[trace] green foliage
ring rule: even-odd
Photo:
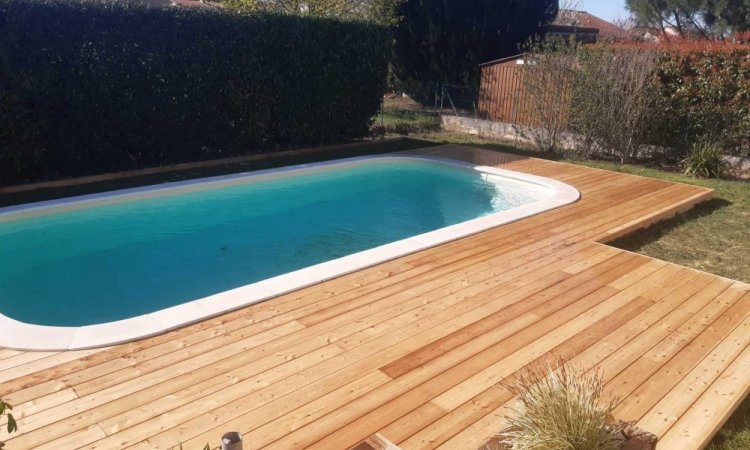
[[[421,100],[430,99],[437,81],[462,85],[477,84],[479,63],[519,53],[519,46],[538,32],[540,26],[552,20],[557,14],[557,0],[480,0],[468,2],[464,0],[405,0],[397,9],[398,24],[395,28],[395,56],[393,68],[402,88],[414,98]]]
[[[17,424],[15,419],[10,412],[13,408],[11,405],[1,400],[0,401],[0,418],[5,417],[7,421],[6,429],[8,434],[17,431]],[[0,446],[2,444],[0,441]]]
[[[0,125],[0,185],[123,170],[236,155],[291,146],[323,144],[368,135],[371,119],[380,105],[385,88],[390,41],[386,28],[370,23],[273,14],[253,14],[209,9],[162,7],[105,0],[0,0]]]
[[[726,52],[704,51],[670,53],[663,56],[658,71],[660,95],[660,118],[657,144],[673,147],[687,148],[695,141],[707,135],[730,154],[750,156],[750,49]]]
[[[626,4],[628,8],[642,25],[653,27],[662,31],[668,26],[677,31],[680,36],[685,37],[691,34],[697,34],[705,38],[713,38],[722,37],[732,32],[738,32],[750,29],[750,0],[627,0]]]
[[[723,172],[724,164],[722,157],[723,152],[721,148],[715,144],[704,140],[694,144],[688,155],[682,162],[686,175],[704,178],[719,178]]]
[[[720,24],[726,26],[733,31],[750,31],[750,0],[712,0],[707,2],[712,10],[710,10],[711,18]]]

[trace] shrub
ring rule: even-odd
[[[721,147],[708,141],[704,140],[694,144],[688,155],[682,162],[686,174],[690,176],[706,178],[720,178],[724,169],[723,153]]]
[[[578,68],[575,77],[571,117],[573,128],[585,136],[596,148],[615,155],[623,163],[629,162],[637,156],[639,151],[644,145],[649,144],[652,137],[649,129],[655,114],[656,95],[654,79],[658,56],[654,51],[638,49],[615,49],[608,46],[579,51]]]
[[[528,52],[524,57],[524,64],[520,65],[521,83],[526,100],[521,110],[523,115],[528,117],[528,136],[533,144],[539,151],[554,154],[561,154],[563,149],[563,133],[569,128],[571,97],[580,47],[574,40],[547,39],[539,43],[530,43]]]
[[[385,89],[389,40],[386,28],[370,23],[286,15],[242,13],[206,8],[184,8],[102,0],[0,0],[0,185],[121,170],[222,157],[300,145],[314,145],[366,136]]]
[[[728,51],[708,51],[672,52],[664,55],[658,71],[661,106],[661,140],[658,144],[688,148],[697,139],[708,136],[727,150],[727,153],[750,156],[750,47]]]
[[[750,156],[750,46],[745,44],[698,41],[680,41],[665,44],[627,43],[561,48],[535,48],[537,67],[526,67],[524,71],[524,102],[529,105],[535,119],[522,123],[551,131],[540,133],[548,147],[554,147],[561,130],[582,134],[589,150],[612,152],[623,161],[649,153],[674,163],[683,159],[693,142],[709,137],[729,155]],[[563,70],[564,54],[574,50],[576,61],[573,70]],[[569,84],[573,86],[571,95],[564,95]],[[535,71],[540,81],[528,78]],[[575,81],[570,83],[571,71]],[[565,102],[569,102],[569,114]]]
[[[523,370],[513,381],[503,384],[518,397],[519,405],[515,416],[509,419],[509,430],[502,434],[506,443],[514,450],[541,450],[564,449],[587,450],[618,450],[621,444],[615,440],[610,430],[605,427],[607,417],[613,409],[613,402],[601,402],[603,387],[601,372],[586,372],[579,368],[567,366],[561,362],[561,366],[556,369],[549,363],[545,365],[532,365]]]

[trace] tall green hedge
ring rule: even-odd
[[[220,10],[153,6],[106,0],[0,0],[0,185],[98,173],[271,150],[285,146],[313,145],[364,136],[385,90],[389,41],[386,29],[373,24],[281,15],[244,14]]]
[[[660,99],[660,121],[657,133],[662,139],[661,144],[687,149],[697,139],[708,139],[722,147],[725,152],[750,157],[750,48],[727,51],[699,50],[667,53],[663,55],[658,72]]]

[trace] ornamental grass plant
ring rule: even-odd
[[[502,384],[518,398],[518,404],[508,422],[509,427],[500,435],[506,448],[514,450],[618,450],[620,445],[606,425],[607,417],[613,411],[614,403],[612,399],[605,399],[603,395],[603,376],[599,370],[585,371],[581,368],[563,363],[544,362],[524,369],[513,379]]]
[[[682,162],[683,167],[686,175],[701,178],[720,178],[724,170],[723,150],[717,145],[708,141],[703,140],[695,143],[686,157]]]

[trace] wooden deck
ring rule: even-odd
[[[0,350],[0,395],[15,406],[20,432],[8,439],[8,449],[165,449],[182,443],[185,450],[200,449],[208,441],[215,447],[224,431],[242,431],[247,449],[346,449],[377,433],[404,449],[475,449],[501,428],[512,397],[498,382],[533,361],[552,355],[604,371],[607,391],[620,399],[615,416],[638,424],[660,436],[659,450],[698,449],[705,445],[747,393],[750,376],[750,285],[608,247],[601,243],[684,210],[712,196],[710,190],[610,172],[468,148],[443,145],[423,152],[557,178],[580,189],[583,198],[578,203],[414,254],[146,340],[97,350],[55,353]]]

